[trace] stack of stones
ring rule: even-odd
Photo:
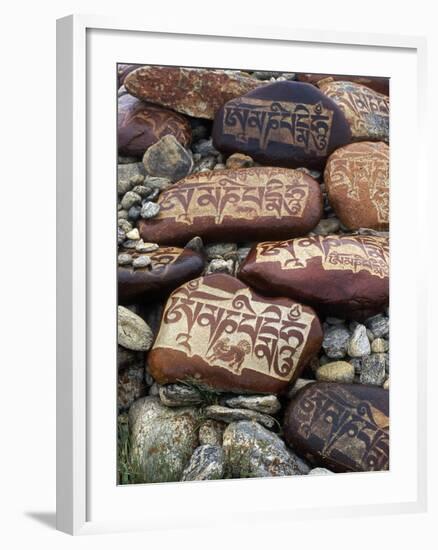
[[[177,481],[387,470],[389,466],[389,107],[387,80],[378,78],[266,72],[248,72],[131,65],[119,65],[118,170],[118,344],[119,477],[121,483]]]

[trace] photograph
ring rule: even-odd
[[[117,181],[107,186],[118,202],[113,236],[117,239],[117,386],[117,472],[113,472],[119,485],[312,475],[355,474],[390,470],[389,405],[390,384],[389,235],[390,206],[389,163],[390,77],[331,74],[329,59],[326,74],[295,72],[292,61],[289,73],[236,67],[212,68],[118,63],[114,71],[114,106],[117,110],[117,150],[107,163],[117,163]]]

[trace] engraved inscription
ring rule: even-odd
[[[389,246],[387,238],[369,236],[339,237],[335,236],[330,237],[312,236],[285,241],[260,243],[257,247],[256,262],[279,262],[283,270],[306,268],[309,261],[315,258],[321,258],[321,264],[324,270],[349,270],[356,273],[364,270],[380,278],[388,277],[389,271]]]
[[[353,146],[338,150],[330,159],[327,171],[329,178],[329,192],[337,188],[345,189],[348,197],[355,201],[361,201],[365,193],[376,210],[378,223],[389,223],[389,158],[387,150],[369,143],[368,148],[372,150],[367,154],[362,150],[353,150]]]
[[[366,401],[360,400],[345,389],[337,387],[336,390],[325,389],[324,391],[315,388],[297,404],[295,411],[297,420],[296,425],[298,434],[305,439],[312,448],[317,448],[322,456],[333,459],[355,471],[358,466],[365,471],[387,469],[389,461],[389,419],[386,415]]]
[[[277,101],[252,98],[237,98],[227,103],[224,108],[223,125],[223,133],[234,136],[237,141],[247,143],[249,139],[256,139],[260,149],[265,150],[271,143],[289,144],[303,149],[306,153],[310,153],[320,156],[326,156],[332,127],[333,111],[323,106],[321,101],[315,104],[309,104],[286,101]]]
[[[210,286],[201,278],[189,282],[175,291],[167,302],[158,336],[153,348],[167,348],[183,352],[189,357],[200,356],[212,366],[226,369],[239,376],[245,368],[282,380],[290,380],[297,366],[309,332],[314,316],[304,311],[300,304],[295,304],[291,309],[285,306],[257,301],[247,288],[232,292]]]
[[[225,171],[215,171],[190,177],[183,184],[174,186],[162,194],[160,200],[161,209],[159,219],[173,218],[176,222],[191,224],[197,217],[212,217],[216,224],[221,224],[226,216],[234,219],[255,220],[261,217],[273,217],[277,219],[287,216],[302,217],[307,201],[309,193],[309,187],[301,173],[290,170],[286,175],[284,170],[272,168],[263,168],[247,170]]]
[[[154,270],[163,270],[167,267],[174,263],[179,257],[183,251],[181,248],[169,247],[166,248],[160,248],[154,253],[150,254],[151,262],[151,268]]]

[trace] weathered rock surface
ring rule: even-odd
[[[253,421],[240,421],[229,425],[224,433],[223,446],[227,462],[227,477],[236,478],[267,477],[297,475],[309,473],[304,464],[292,452],[287,449],[283,441],[275,434]]]
[[[234,277],[222,274],[215,274],[190,281],[172,293],[166,305],[159,333],[148,358],[150,372],[156,381],[162,384],[193,379],[199,384],[232,392],[277,393],[297,377],[304,366],[319,349],[322,341],[322,333],[319,320],[311,309],[286,298],[267,298],[258,294]]]
[[[136,157],[142,157],[147,149],[166,135],[173,135],[179,143],[185,147],[189,145],[191,140],[191,129],[190,124],[184,116],[164,108],[152,104],[148,104],[126,93],[118,99],[118,148],[119,154]]]
[[[163,404],[169,407],[175,407],[195,405],[202,403],[203,399],[199,391],[195,388],[185,384],[168,384],[160,387],[159,392],[160,399]]]
[[[117,70],[118,80],[119,86],[123,86],[124,80],[129,73],[138,68],[142,66],[139,64],[118,64],[117,66]]]
[[[157,142],[148,148],[143,157],[143,163],[146,173],[150,176],[166,178],[173,182],[177,181],[187,176],[191,171],[193,167],[193,159],[189,151],[185,149],[173,135],[169,134],[164,136]]]
[[[246,154],[262,164],[291,167],[305,166],[317,168],[323,166],[328,155],[337,148],[351,142],[351,132],[347,121],[342,111],[332,99],[310,84],[286,81],[280,81],[254,90],[241,97],[230,100],[219,110],[215,118],[213,129],[213,140],[215,147],[226,154],[232,154],[238,152]]]
[[[140,221],[139,225],[140,233],[143,239],[162,244],[181,244],[198,235],[206,242],[235,242],[237,238],[248,241],[270,238],[283,238],[305,234],[316,226],[322,216],[322,195],[318,183],[310,177],[300,171],[269,167],[263,168],[257,167],[237,170],[221,170],[195,174],[180,181],[161,194],[157,201],[161,208],[158,216],[152,220]]]
[[[358,324],[355,328],[351,337],[349,341],[347,350],[349,355],[352,357],[363,357],[369,355],[371,351],[370,343],[367,334],[366,328],[363,324]]]
[[[244,94],[262,85],[260,81],[229,72],[217,70],[151,66],[144,66],[130,73],[128,77],[124,79],[124,84],[129,93],[138,98],[170,108],[181,113],[200,118],[213,119],[217,111],[224,103],[233,98]]]
[[[389,300],[389,242],[386,237],[333,235],[324,237],[314,236],[278,242],[261,242],[253,248],[240,269],[238,277],[254,288],[268,295],[274,294],[293,298],[303,303],[307,303],[325,314],[362,320],[386,308]]]
[[[131,436],[131,452],[133,460],[138,466],[145,483],[175,481],[179,481],[185,468],[198,444],[197,429],[199,418],[197,409],[188,407],[176,408],[170,408],[161,404],[158,398],[149,396],[137,400],[132,406],[129,412],[129,420]]]
[[[324,179],[330,203],[343,225],[349,229],[367,228],[385,231],[389,229],[389,146],[383,142],[360,142],[348,145],[337,150],[330,156],[327,162],[324,174]]]
[[[127,411],[136,400],[145,395],[146,391],[144,361],[141,366],[133,365],[121,369],[119,364],[118,374],[117,403],[119,412]]]
[[[334,75],[310,73],[296,73],[296,77],[298,81],[305,82],[317,85],[332,81],[345,81],[354,82],[358,84],[363,85],[377,92],[389,96],[389,78],[379,77],[358,76],[348,75]]]
[[[292,400],[285,411],[284,431],[286,442],[309,460],[336,472],[385,470],[389,469],[389,392],[380,388],[371,386],[317,382],[304,387]]]
[[[257,411],[266,414],[276,414],[281,409],[281,405],[276,395],[242,395],[238,396],[227,397],[222,400],[223,405],[233,408],[242,408]]]
[[[360,384],[367,384],[379,386],[382,386],[386,378],[386,370],[385,368],[386,364],[385,353],[375,353],[363,358],[362,362],[362,366],[360,376]]]
[[[123,304],[137,303],[141,301],[156,300],[158,296],[165,294],[187,281],[200,275],[204,267],[204,261],[202,256],[192,250],[173,247],[161,247],[149,252],[143,252],[141,246],[137,246],[135,250],[130,250],[131,258],[135,259],[144,255],[152,260],[145,268],[123,267],[118,267],[118,292],[119,302]]]
[[[275,419],[268,415],[260,413],[254,410],[239,408],[231,408],[226,406],[212,405],[205,408],[204,411],[205,417],[228,423],[244,420],[256,421],[267,428],[271,429],[275,427],[276,423]]]
[[[211,419],[207,419],[202,422],[199,428],[199,441],[200,445],[205,445],[222,446],[223,438],[223,433],[227,425],[225,423]]]
[[[354,366],[349,363],[345,361],[337,361],[335,362],[327,363],[319,367],[316,372],[316,379],[320,381],[333,382],[352,383],[354,379],[355,371]]]
[[[333,325],[324,331],[324,337],[322,346],[327,357],[334,359],[343,359],[347,353],[348,344],[350,337],[350,333],[348,329],[343,325]]]
[[[118,343],[125,348],[136,351],[145,351],[149,350],[152,344],[154,336],[151,330],[142,318],[123,306],[118,306]]]
[[[189,463],[185,469],[182,476],[181,481],[196,481],[222,479],[225,472],[225,456],[222,447],[210,445],[203,445],[196,448],[191,458]]]
[[[344,81],[325,81],[318,84],[321,91],[335,102],[342,110],[350,126],[353,139],[358,140],[366,140],[389,141],[389,97],[379,93],[365,86],[356,83]]]

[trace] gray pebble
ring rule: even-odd
[[[124,209],[129,211],[130,208],[135,205],[141,203],[141,196],[136,193],[132,191],[128,191],[123,197],[121,201],[122,206]]]
[[[326,331],[324,331],[324,336],[322,346],[327,356],[333,359],[340,359],[346,356],[350,335],[350,333],[344,325],[329,325]]]
[[[146,201],[143,205],[141,209],[141,217],[144,219],[149,219],[154,217],[159,213],[160,209],[160,208],[159,204],[152,202]]]
[[[130,249],[134,250],[136,247],[138,241],[137,240],[133,240],[129,239],[125,241],[123,245],[125,249]]]
[[[375,353],[384,353],[388,351],[389,349],[389,342],[386,340],[382,338],[377,338],[372,341],[371,347],[371,351]]]
[[[145,255],[143,255],[138,257],[133,260],[132,264],[135,269],[144,268],[150,266],[152,262],[150,257]]]
[[[383,354],[377,353],[363,358],[362,363],[362,369],[360,375],[360,383],[365,384],[369,384],[379,386],[383,385],[386,378],[385,365],[385,358]]]
[[[205,445],[205,444],[222,446],[223,433],[227,425],[226,423],[220,422],[212,419],[208,419],[203,421],[199,429],[199,441],[200,445]]]
[[[139,205],[134,205],[129,209],[128,213],[128,217],[131,221],[135,222],[139,219],[141,212],[141,206]]]
[[[137,228],[134,228],[126,234],[127,239],[134,240],[139,240],[140,238],[139,232]]]
[[[221,446],[203,445],[196,448],[190,460],[181,477],[181,481],[196,481],[222,479],[225,471],[225,455]]]
[[[207,267],[206,274],[219,273],[226,273],[232,275],[234,271],[234,264],[233,260],[215,259],[210,262],[210,263]]]
[[[128,218],[128,211],[124,209],[120,210],[117,213],[118,220],[124,219],[127,220]]]
[[[153,189],[150,187],[149,186],[137,185],[131,190],[136,193],[141,197],[144,198],[148,197],[151,193]]]
[[[118,255],[118,265],[124,266],[127,265],[131,265],[133,260],[131,255],[126,253],[122,253]]]
[[[334,474],[334,472],[328,469],[321,467],[317,467],[310,470],[308,475],[329,475]]]
[[[221,258],[228,254],[232,254],[236,253],[237,249],[237,245],[234,243],[217,243],[213,244],[205,245],[205,249],[207,256],[208,260],[216,259]]]
[[[154,251],[158,249],[159,245],[155,243],[144,243],[143,240],[139,240],[136,246],[136,251],[142,253],[149,253]]]
[[[159,387],[159,392],[160,399],[163,405],[170,407],[176,407],[201,404],[203,400],[201,393],[195,388],[186,384],[176,383],[174,384],[167,384]]]
[[[267,428],[271,429],[277,425],[275,419],[270,416],[251,410],[240,408],[230,408],[219,405],[211,405],[204,409],[205,418],[210,418],[228,423],[244,420],[253,420],[266,427]]]
[[[123,243],[125,239],[126,235],[124,231],[119,226],[117,229],[117,240],[119,245]]]
[[[389,319],[385,316],[383,314],[379,314],[370,318],[365,322],[366,326],[370,329],[376,338],[388,337],[389,333]]]
[[[233,408],[241,408],[253,410],[263,413],[270,414],[276,414],[281,409],[281,405],[276,395],[240,395],[222,399],[221,404]]]
[[[124,219],[119,219],[118,222],[118,227],[124,231],[126,233],[127,233],[131,230],[133,226],[132,225],[128,220]]]
[[[370,343],[367,336],[366,331],[366,327],[358,323],[351,337],[348,344],[348,354],[352,357],[363,357],[370,354],[371,350]]]

